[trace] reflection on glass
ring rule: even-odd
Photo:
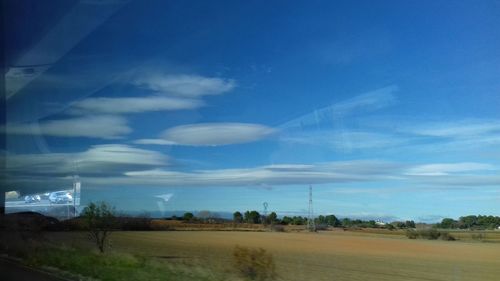
[[[454,3],[425,1],[421,3],[348,1],[297,2],[80,0],[62,1],[6,1],[4,5],[4,79],[2,111],[1,229],[3,242],[0,249],[6,260],[0,262],[13,276],[39,280],[18,265],[20,260],[32,267],[65,270],[70,278],[81,276],[105,280],[403,280],[497,280],[500,273],[500,173],[500,101],[499,96],[500,4],[496,1]]]

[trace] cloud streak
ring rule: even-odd
[[[98,97],[100,98],[90,98],[75,102],[70,110],[71,113],[76,114],[98,113],[99,114],[117,114],[138,113],[156,111],[188,110],[193,109],[197,109],[205,104],[200,100],[171,97],[149,96],[151,97],[132,97],[110,98]]]
[[[22,154],[12,154],[4,156],[6,165],[6,172],[22,175],[28,175],[37,174],[51,176],[60,176],[74,174],[79,174],[83,176],[101,174],[107,176],[115,173],[122,174],[124,171],[136,169],[166,166],[170,161],[169,157],[156,151],[141,149],[126,145],[116,144],[109,144],[105,145],[96,145],[83,152],[71,153]]]
[[[239,144],[257,141],[265,138],[277,132],[275,129],[263,125],[246,123],[204,123],[200,124],[194,124],[178,126],[165,130],[161,135],[161,139],[140,139],[133,142],[139,144],[168,145],[199,146],[218,146],[235,144]]]
[[[500,136],[500,121],[496,120],[461,120],[454,122],[440,122],[424,124],[413,129],[408,129],[407,131],[414,134],[427,136],[455,138],[474,138],[480,136],[495,134]]]
[[[80,175],[83,183],[90,188],[127,186],[178,187],[213,187],[228,186],[235,187],[319,184],[362,183],[393,183],[398,182],[399,186],[411,187],[415,189],[422,188],[448,189],[457,187],[466,188],[477,188],[481,186],[494,186],[500,184],[500,177],[495,172],[499,169],[491,164],[470,162],[446,163],[412,164],[374,160],[360,160],[328,162],[305,164],[284,163],[246,168],[218,169],[183,171],[167,169],[172,161],[169,157],[156,151],[141,149],[125,145],[112,144],[94,146],[85,151],[76,153],[65,153],[6,155],[6,163],[7,183],[13,187],[20,186],[42,186],[46,188],[69,180],[75,172]],[[381,192],[393,192],[393,189],[385,189],[375,188]]]
[[[184,74],[168,75],[150,74],[139,78],[134,81],[134,84],[140,87],[148,89],[158,93],[173,96],[192,98],[201,97],[207,95],[219,95],[231,91],[236,87],[236,83],[234,80],[230,79],[207,77],[196,75],[188,75]]]
[[[410,169],[406,172],[407,175],[420,176],[442,176],[459,173],[475,172],[482,171],[490,171],[496,169],[493,165],[481,163],[467,162],[461,163],[445,163],[431,164],[421,165],[414,167]]]
[[[146,185],[171,186],[250,186],[275,185],[350,182],[375,181],[390,178],[397,169],[393,164],[379,161],[350,161],[346,162],[340,162],[322,163],[310,165],[283,164],[279,165],[259,166],[254,168],[202,170],[189,172],[182,172],[159,169],[125,172],[125,177],[113,179],[123,184],[136,184],[140,182]],[[98,178],[91,180],[96,184],[106,184]]]
[[[41,135],[57,137],[80,137],[91,138],[114,139],[122,138],[133,130],[128,125],[126,119],[120,116],[104,115],[98,115],[96,116],[86,116],[74,118],[55,120],[45,121],[38,123],[32,123],[28,124],[24,123],[12,123],[0,129],[10,135]]]

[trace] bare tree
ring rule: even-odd
[[[85,221],[86,226],[89,231],[89,240],[95,243],[101,253],[104,253],[105,248],[109,243],[109,236],[111,232],[115,226],[116,220],[114,208],[104,202],[97,203],[91,203],[83,210],[82,215]]]

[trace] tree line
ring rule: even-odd
[[[470,216],[465,216],[461,217],[457,220],[450,218],[444,218],[440,223],[436,224],[436,228],[449,229],[495,229],[500,227],[500,217],[498,216],[468,215]]]
[[[334,215],[320,215],[314,218],[315,224],[319,227],[343,227],[376,228],[399,229],[416,228],[415,222],[411,220],[405,221],[398,221],[387,223],[376,222],[375,220],[366,220],[345,218],[341,219],[338,218]],[[308,218],[304,216],[284,216],[280,219],[275,212],[272,212],[267,215],[262,214],[255,210],[248,210],[244,212],[237,211],[233,213],[232,220],[235,223],[263,224],[272,225],[307,225]],[[199,217],[190,212],[186,212],[180,219],[185,221],[196,222],[206,220],[206,216],[200,219]]]

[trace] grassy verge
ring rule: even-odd
[[[120,253],[110,253],[100,254],[96,252],[84,249],[69,248],[61,247],[44,247],[34,252],[27,255],[23,260],[27,265],[41,268],[46,267],[55,268],[76,275],[84,277],[89,280],[93,279],[104,280],[174,280],[228,280],[227,274],[218,272],[216,273],[207,268],[202,266],[180,261],[166,261],[150,257]]]

